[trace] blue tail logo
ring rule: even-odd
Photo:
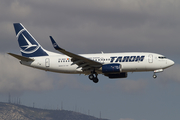
[[[19,43],[21,48],[21,52],[29,54],[27,53],[33,53],[39,49],[37,48],[41,47],[36,43],[31,43],[30,40],[27,39],[31,36],[28,36],[28,33],[26,36],[23,34],[26,34],[26,31],[23,31],[25,32],[21,32],[23,33],[19,35],[21,36],[16,36],[20,39],[17,40],[20,41],[18,40],[24,41]]]
[[[28,57],[33,57],[44,56],[48,56],[48,55],[41,46],[35,39],[25,28],[21,23],[14,23],[15,33],[16,31],[16,36],[18,39],[19,47],[22,49],[20,50],[23,56]]]

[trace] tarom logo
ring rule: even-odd
[[[34,39],[34,38],[31,37],[31,36],[27,37],[22,33],[19,37],[19,43],[21,40],[21,46],[20,44],[21,50],[21,52],[29,54],[34,52],[37,51],[40,46],[38,45]],[[28,38],[30,37],[30,39],[31,40],[26,39]],[[34,41],[36,43],[30,43]],[[28,33],[27,35],[29,35]],[[25,32],[26,34],[26,31]],[[25,45],[22,45],[23,44]]]

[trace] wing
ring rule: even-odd
[[[78,65],[77,69],[82,67],[83,72],[84,71],[98,69],[102,66],[102,63],[95,61],[94,61],[90,59],[76,54],[69,52],[62,48],[58,46],[58,45],[52,37],[51,35],[50,38],[54,48],[60,52],[70,57],[71,57],[71,61],[73,62],[72,65],[76,64],[77,65]]]

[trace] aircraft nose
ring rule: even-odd
[[[170,66],[174,65],[174,61],[170,60],[168,60],[168,65]]]

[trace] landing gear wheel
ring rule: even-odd
[[[157,75],[154,74],[153,77],[154,79],[157,78]]]
[[[98,74],[94,71],[96,70],[92,71],[90,75],[89,74],[89,79],[93,81],[94,83],[98,83],[99,81],[98,77],[97,79]]]
[[[89,77],[90,80],[93,80],[94,78],[93,74],[90,74]]]
[[[98,81],[98,78],[94,78],[93,81],[94,83],[98,83],[99,79]]]

